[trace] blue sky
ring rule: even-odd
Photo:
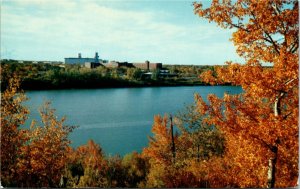
[[[231,31],[218,28],[214,23],[210,23],[194,14],[193,10],[192,1],[182,0],[178,1],[168,0],[161,1],[135,0],[112,0],[108,1],[100,0],[1,0],[1,58],[25,60],[44,60],[63,61],[65,57],[76,57],[80,51],[83,57],[93,57],[95,52],[99,52],[100,58],[110,60],[134,62],[143,62],[147,59],[151,62],[160,62],[166,64],[210,65],[223,64],[226,60],[241,61],[235,52],[235,48],[229,40],[231,36]],[[211,2],[205,1],[206,5]]]

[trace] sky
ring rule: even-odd
[[[1,0],[1,59],[64,61],[64,57],[77,57],[79,52],[84,57],[93,57],[97,51],[101,59],[109,60],[135,62],[143,62],[147,59],[151,62],[159,62],[165,64],[208,65],[222,65],[226,61],[241,61],[235,51],[235,47],[230,40],[232,31],[217,27],[215,23],[210,23],[194,14],[192,5],[195,0],[151,0],[46,0]],[[205,4],[209,5],[210,1],[205,0]]]

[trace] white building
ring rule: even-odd
[[[96,51],[95,56],[94,58],[82,58],[81,53],[79,53],[77,58],[69,57],[71,58],[65,58],[65,64],[85,64],[87,62],[99,63],[102,62],[108,62],[105,60],[99,59],[98,52],[97,53]]]

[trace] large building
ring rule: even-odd
[[[87,62],[100,63],[104,63],[108,61],[106,60],[99,59],[98,51],[97,53],[96,51],[95,56],[94,58],[82,58],[81,53],[78,54],[78,57],[74,58],[76,57],[65,58],[65,63],[68,64],[83,64],[83,65]]]
[[[151,63],[148,61],[143,62],[145,63],[132,63],[124,62],[110,61],[109,63],[103,64],[104,66],[113,68],[124,67],[132,67],[139,68],[143,70],[151,70],[162,69],[162,63]]]
[[[162,63],[151,63],[148,61],[143,62],[139,63],[120,62],[116,61],[111,61],[99,59],[99,56],[97,51],[94,58],[82,58],[81,53],[78,54],[78,57],[65,58],[65,64],[79,64],[83,65],[87,68],[95,68],[100,66],[104,66],[110,68],[117,68],[121,67],[134,68],[139,68],[146,71],[155,70],[159,69],[160,71],[162,68]]]
[[[143,62],[145,63],[133,63],[133,66],[137,68],[139,68],[143,70],[151,70],[162,69],[162,63],[151,63],[148,61]]]

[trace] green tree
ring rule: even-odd
[[[155,69],[152,73],[151,79],[156,81],[157,80],[159,79],[159,74],[160,72],[158,68],[156,71]]]
[[[176,116],[176,125],[179,129],[184,140],[189,142],[186,142],[187,146],[185,146],[185,150],[187,158],[195,159],[199,162],[208,159],[213,156],[222,156],[224,152],[225,148],[225,139],[218,127],[208,124],[204,121],[204,117],[201,115],[197,109],[197,105],[195,100],[196,103],[186,107],[187,108]],[[198,99],[199,94],[196,94],[194,100]]]
[[[141,73],[142,75],[141,69],[137,68],[127,68],[127,73],[126,75],[128,79],[133,80],[137,80],[141,78]]]
[[[126,172],[124,182],[125,180],[125,186],[130,188],[145,187],[146,177],[148,173],[149,169],[149,165],[147,159],[144,158],[139,154],[135,152],[134,152],[124,156],[122,160],[122,166],[123,168]]]

